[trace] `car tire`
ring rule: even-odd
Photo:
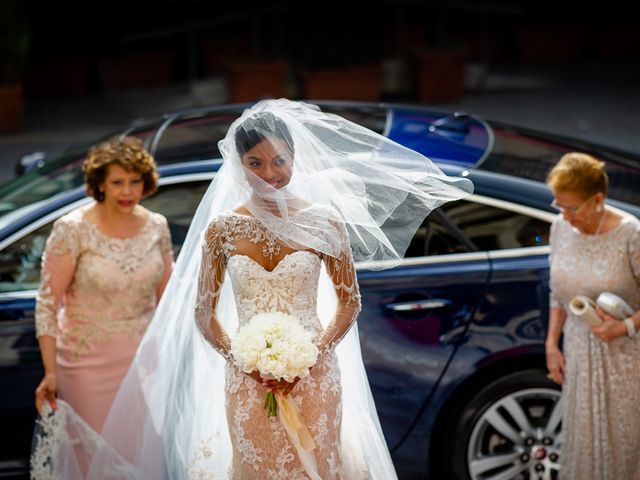
[[[558,478],[561,441],[561,411],[559,387],[546,378],[546,372],[538,369],[517,372],[504,376],[490,383],[475,394],[452,418],[456,419],[452,428],[447,429],[445,443],[449,461],[447,478],[459,480],[483,480],[512,478],[517,479]]]

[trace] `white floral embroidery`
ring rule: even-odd
[[[223,262],[231,280],[237,309],[239,326],[245,324],[255,313],[278,311],[294,315],[319,338],[324,331],[317,314],[317,293],[322,257],[311,251],[297,251],[284,254],[271,272],[250,256],[236,252],[238,240],[250,240],[266,258],[272,259],[281,253],[281,248],[259,220],[241,215],[230,214],[218,218],[205,239],[214,265],[219,261]],[[268,417],[264,405],[266,389],[228,362],[226,368],[226,398],[231,438],[234,449],[232,475],[234,479],[304,480],[308,478],[278,418]],[[342,477],[340,430],[342,410],[341,400],[340,373],[336,357],[330,350],[311,371],[310,375],[299,381],[291,395],[316,441],[315,454],[322,479],[338,479]],[[340,259],[325,259],[338,291],[345,292],[350,301],[359,305],[359,295],[350,255]],[[206,313],[211,298],[216,298],[218,292],[200,291],[199,308]],[[337,328],[331,339],[331,348],[343,335],[354,318],[349,318],[343,328]],[[213,289],[219,290],[221,283],[217,280],[206,284]]]
[[[211,480],[215,479],[215,476],[208,467],[212,461],[215,461],[214,451],[212,449],[211,444],[214,440],[214,436],[213,434],[199,443],[194,454],[194,455],[189,463],[188,470],[189,478],[196,480]]]
[[[37,299],[35,320],[37,335],[49,335],[58,338],[62,346],[73,352],[76,359],[81,359],[82,352],[89,343],[101,343],[120,335],[133,337],[144,332],[156,304],[156,289],[162,277],[167,258],[172,258],[170,234],[165,218],[152,212],[142,229],[134,238],[120,239],[105,235],[93,224],[83,218],[84,209],[78,209],[59,219],[47,241],[42,263],[41,283]]]

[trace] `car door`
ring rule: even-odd
[[[423,223],[410,244],[405,260],[397,267],[387,270],[374,270],[365,265],[357,266],[363,306],[358,322],[363,355],[372,391],[388,445],[392,449],[400,442],[436,385],[454,351],[454,346],[481,300],[489,274],[489,262],[487,253],[478,250],[451,220],[450,216],[464,217],[470,205],[466,200],[447,204],[433,212]]]
[[[549,226],[555,214],[518,203],[488,196],[477,194],[470,199],[474,204],[466,219],[452,218],[470,240],[488,254],[491,265],[491,275],[482,301],[443,377],[432,402],[417,428],[428,440],[431,474],[436,478],[466,478],[468,470],[473,478],[487,478],[492,475],[508,477],[529,464],[520,461],[518,444],[511,449],[506,446],[510,440],[504,440],[515,431],[510,426],[512,412],[525,412],[518,419],[524,430],[530,424],[532,429],[545,427],[552,416],[559,394],[545,378],[544,361],[544,342],[548,304],[548,248]],[[400,455],[404,459],[416,453],[407,447]],[[519,188],[518,194],[527,193]],[[536,196],[530,191],[530,199]]]
[[[387,271],[359,271],[364,307],[359,322],[366,365],[381,421],[400,477],[419,478],[426,475],[432,430],[439,413],[453,388],[474,372],[490,345],[509,340],[509,332],[501,325],[486,325],[487,343],[478,345],[479,320],[486,319],[488,307],[494,310],[493,318],[503,317],[510,305],[520,305],[523,292],[534,296],[539,293],[529,288],[544,271],[548,238],[549,214],[475,193],[462,200],[445,204],[431,214],[415,236],[407,254],[407,259],[400,267]],[[539,264],[530,264],[529,257],[540,258]],[[529,329],[521,335],[532,335]]]

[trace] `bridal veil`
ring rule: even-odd
[[[224,377],[225,359],[207,343],[194,318],[203,236],[213,217],[243,205],[273,232],[279,241],[295,249],[309,249],[337,258],[341,248],[340,236],[318,235],[318,229],[341,223],[347,228],[355,261],[367,261],[372,268],[389,268],[400,262],[416,230],[431,211],[446,202],[462,198],[473,190],[468,179],[446,176],[430,159],[339,116],[323,113],[316,105],[282,99],[259,101],[234,122],[219,145],[224,161],[197,209],[170,280],[100,434],[93,433],[63,401],[56,412],[41,423],[45,432],[39,444],[50,460],[39,466],[44,478],[76,478],[79,472],[87,472],[87,478],[169,479],[226,479],[232,454],[225,410]],[[346,478],[395,479],[395,473],[378,418],[361,356],[356,324],[337,346],[343,392],[342,444],[351,469]],[[276,129],[283,124],[287,126],[281,133],[294,153],[292,178],[285,188],[276,189],[243,168],[235,141],[237,129]],[[235,332],[237,319],[230,281],[223,281],[216,313],[227,332]],[[319,287],[318,314],[326,326],[335,308],[335,295],[329,277],[323,273]],[[307,216],[294,214],[309,205],[327,206],[313,210],[319,217],[305,223]],[[64,430],[64,440],[56,440]]]

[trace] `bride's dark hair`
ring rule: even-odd
[[[290,150],[294,152],[294,143],[289,129],[284,121],[270,112],[258,112],[238,126],[234,135],[235,145],[240,157],[253,148],[265,139],[279,139],[285,142]]]

